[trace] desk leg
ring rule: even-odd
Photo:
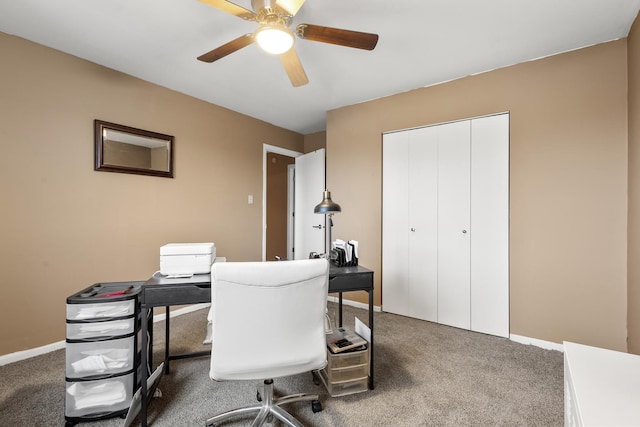
[[[149,365],[148,355],[150,343],[147,336],[149,327],[148,328],[149,316],[149,309],[143,308],[143,312],[141,329],[142,331],[141,344],[142,348],[141,355],[141,400],[141,409],[140,413],[141,427],[147,427],[147,381],[149,370]]]
[[[148,365],[147,365],[149,369],[148,373],[150,373],[153,365],[153,352],[152,350],[154,338],[153,317],[153,309],[146,310],[146,320],[148,327],[148,348],[146,349],[148,356]]]
[[[372,391],[374,388],[374,315],[374,294],[373,290],[368,291],[369,297],[369,316],[370,340],[370,366],[369,387]]]
[[[341,291],[339,294],[339,318],[338,327],[340,327],[340,329],[343,325],[343,294]]]
[[[165,333],[165,370],[165,374],[169,374],[170,370],[169,362],[169,358],[170,324],[170,310],[169,306],[166,306],[166,313],[165,326],[166,324]]]

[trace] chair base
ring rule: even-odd
[[[290,395],[278,398],[274,398],[273,389],[273,380],[269,379],[264,381],[263,393],[258,392],[258,396],[259,404],[239,408],[219,413],[206,420],[206,427],[214,427],[219,423],[233,417],[244,415],[258,413],[251,426],[255,427],[261,426],[266,422],[269,415],[273,415],[286,425],[293,427],[304,427],[300,422],[279,406],[286,404],[302,401],[312,401],[312,409],[314,413],[322,410],[322,406],[319,400],[319,396],[315,394],[298,394]]]

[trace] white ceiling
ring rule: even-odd
[[[211,64],[196,61],[196,57],[243,34],[253,32],[258,26],[195,0],[0,0],[0,31],[27,39],[294,131],[306,134],[325,129],[326,111],[337,108],[599,43],[626,37],[640,7],[640,0],[307,0],[294,19],[293,24],[307,23],[374,33],[380,36],[376,49],[372,52],[298,39],[295,46],[310,81],[308,85],[296,88],[292,87],[278,57],[266,54],[255,44]],[[236,0],[238,4],[251,10],[250,0]]]

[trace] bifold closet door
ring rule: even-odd
[[[491,116],[385,134],[383,138],[383,194],[382,303],[385,311],[504,337],[509,335],[509,114]]]
[[[439,323],[466,329],[470,329],[471,300],[470,295],[471,280],[470,273],[470,241],[473,237],[470,222],[470,168],[470,151],[471,129],[469,121],[461,121],[437,126],[439,139],[438,148],[438,188],[437,207],[438,211],[437,256],[437,302]]]
[[[471,125],[472,138],[471,151],[471,222],[472,226],[471,245],[471,330],[504,337],[509,337],[509,114],[501,114],[472,120]]]
[[[383,143],[383,279],[383,305],[385,311],[431,321],[437,321],[438,313],[437,299],[438,285],[437,220],[438,156],[438,133],[435,127],[412,130],[408,132],[398,132],[385,135]]]
[[[409,196],[408,211],[409,225],[408,234],[409,246],[408,261],[409,276],[408,293],[408,316],[435,322],[438,320],[438,206],[434,202],[438,196],[438,127],[428,127],[413,130],[409,133],[408,166],[408,190]]]
[[[382,218],[383,234],[382,245],[383,303],[384,310],[394,314],[408,315],[409,288],[409,245],[408,182],[409,176],[407,164],[408,154],[408,132],[397,132],[383,135],[383,200]]]

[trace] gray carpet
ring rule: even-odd
[[[325,409],[319,413],[313,413],[309,403],[290,404],[286,409],[306,424],[318,426],[354,427],[369,426],[563,426],[563,358],[560,352],[520,344],[504,339],[386,313],[375,313],[375,390],[332,399],[322,385],[316,387],[310,374],[274,380],[276,394],[306,392],[319,393]],[[160,386],[162,397],[154,399],[150,408],[149,421],[152,426],[203,426],[207,417],[222,409],[254,403],[257,382],[214,382],[208,378],[208,357],[172,361],[172,373],[163,377]],[[0,426],[64,426],[65,367],[64,350],[44,355],[0,367]],[[172,319],[172,352],[183,352],[208,348],[202,345],[205,331],[206,309]],[[367,311],[345,306],[345,326],[353,326],[354,315],[366,322]],[[161,360],[164,323],[156,323],[155,361]],[[121,426],[124,420],[116,418],[77,425],[101,427]],[[247,418],[224,424],[228,426],[248,426]]]

